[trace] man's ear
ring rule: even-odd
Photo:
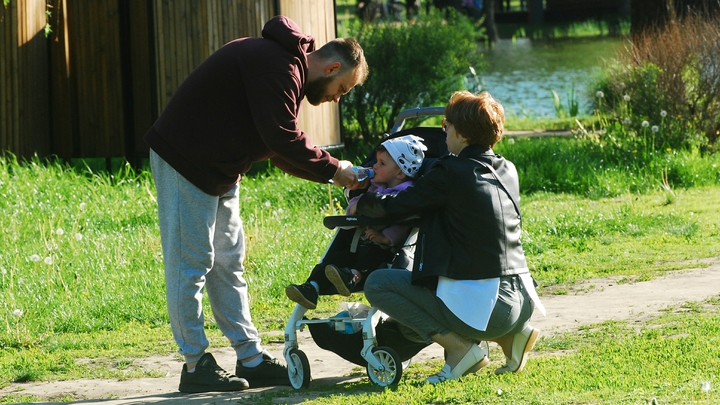
[[[341,63],[339,62],[334,62],[332,63],[327,65],[324,70],[325,76],[329,76],[339,71],[341,67]]]

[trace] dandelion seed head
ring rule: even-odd
[[[663,110],[660,111],[660,116],[664,118],[665,117],[667,116],[667,111]]]
[[[626,86],[627,85],[623,82],[619,82],[618,85],[619,88],[624,89]]]
[[[16,309],[13,311],[13,315],[18,318],[22,316],[24,312],[20,309]]]
[[[268,208],[272,206],[271,205],[270,201],[265,201],[264,206]]]
[[[604,93],[601,91],[597,91],[596,93],[596,97],[598,98],[602,98],[604,97]]]
[[[624,101],[628,102],[631,99],[630,96],[626,94],[626,95],[623,96]]]
[[[58,236],[60,236],[64,235],[64,230],[62,228],[58,228],[55,232]]]
[[[631,119],[629,117],[625,117],[627,118],[624,118],[623,123],[627,125],[629,125],[631,123]]]
[[[701,391],[706,392],[710,391],[711,387],[711,386],[710,382],[702,382],[701,385]]]
[[[647,128],[649,126],[649,122],[647,121],[642,121],[641,125],[642,125],[643,128]]]
[[[659,131],[659,127],[657,125],[653,125],[651,128],[652,132],[657,133]]]
[[[83,236],[81,233],[76,233],[75,235],[75,239],[78,241],[82,240]]]
[[[5,275],[7,274],[7,270],[5,268],[1,268],[3,269],[0,269],[0,274]]]
[[[79,209],[81,210],[85,210],[86,206],[86,204],[87,203],[83,202],[79,204]]]
[[[49,256],[45,258],[44,261],[45,264],[49,265],[53,264],[53,258],[50,256]]]
[[[38,262],[42,259],[41,258],[38,254],[34,254],[29,257],[30,262],[31,261],[34,262]]]

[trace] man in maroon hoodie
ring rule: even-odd
[[[266,23],[261,38],[241,38],[227,43],[198,66],[180,86],[145,138],[150,147],[151,168],[156,185],[169,314],[174,337],[185,360],[178,390],[186,392],[231,391],[274,385],[290,385],[287,369],[261,347],[258,332],[251,320],[243,263],[245,253],[243,227],[239,211],[239,181],[255,162],[269,159],[273,164],[289,174],[312,181],[350,187],[358,186],[350,161],[339,161],[324,150],[313,146],[307,134],[297,127],[297,115],[303,97],[314,105],[335,101],[366,79],[368,71],[362,48],[353,38],[334,40],[316,50],[313,37],[300,33],[298,26],[287,17],[277,16]],[[208,342],[203,327],[202,294],[207,290],[215,320],[237,354],[235,376],[220,368],[211,354],[206,352]]]

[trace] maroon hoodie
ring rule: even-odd
[[[229,42],[215,52],[196,68],[179,87],[158,119],[144,137],[151,148],[186,179],[208,194],[219,196],[230,190],[254,162],[270,159],[273,164],[292,175],[317,182],[326,182],[335,175],[339,162],[326,151],[313,146],[307,134],[298,128],[297,117],[304,94],[303,88],[308,76],[307,53],[315,50],[315,39],[301,33],[297,24],[285,16],[276,16],[264,25],[261,38],[242,38]]]

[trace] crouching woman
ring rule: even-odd
[[[422,217],[412,272],[392,269],[374,271],[365,283],[365,296],[371,304],[410,329],[416,340],[439,343],[445,349],[446,363],[440,371],[425,381],[437,383],[477,371],[488,364],[489,360],[478,344],[481,340],[497,342],[504,352],[507,362],[496,370],[496,374],[521,371],[539,334],[528,322],[535,307],[545,313],[535,291],[520,242],[521,226],[518,176],[514,165],[492,151],[492,147],[501,139],[504,125],[504,108],[488,93],[474,94],[463,91],[454,93],[445,109],[443,125],[451,155],[438,160],[427,173],[416,181],[415,185],[395,195],[365,194],[357,203],[357,213],[371,217],[405,218],[410,214],[418,214]]]

